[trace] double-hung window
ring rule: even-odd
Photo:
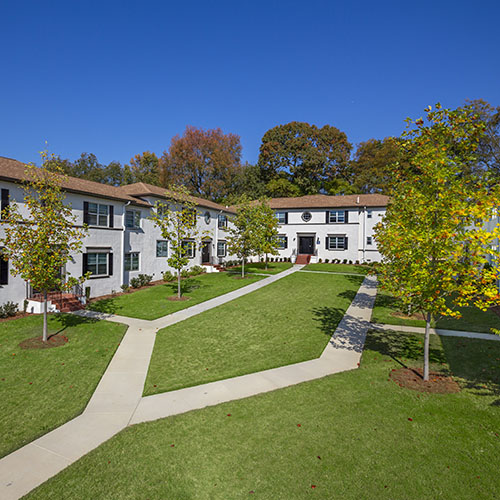
[[[335,210],[333,211],[329,211],[329,215],[328,220],[329,223],[345,223],[346,221],[346,211],[342,210]]]
[[[88,203],[88,223],[90,226],[94,226],[109,227],[109,206],[95,203]]]
[[[278,224],[286,224],[287,222],[287,213],[285,212],[277,212],[276,211],[275,216],[278,222]]]
[[[8,283],[9,271],[9,265],[8,261],[4,260],[2,253],[2,248],[0,248],[0,285],[7,285]]]
[[[135,210],[126,210],[125,217],[125,224],[126,228],[130,228],[135,229],[140,228],[140,212]]]
[[[109,262],[109,253],[97,253],[91,252],[86,254],[87,258],[86,270],[91,273],[93,277],[106,276],[109,274],[109,270],[108,266]]]
[[[158,240],[156,243],[156,257],[168,257],[168,241],[162,240]]]
[[[280,250],[286,249],[287,247],[287,239],[288,239],[286,235],[278,235],[277,238],[277,248]]]
[[[219,214],[218,217],[218,228],[221,229],[226,229],[228,223],[227,216],[222,214]]]
[[[367,210],[367,218],[372,218],[372,210]]]
[[[330,250],[346,250],[347,248],[347,237],[345,236],[328,236],[327,239],[327,249]]]
[[[183,251],[184,255],[191,259],[195,257],[195,242],[193,241],[183,241],[182,243]]]
[[[372,245],[372,238],[371,236],[367,236],[366,240],[366,244],[368,245]]]
[[[220,240],[217,243],[217,257],[226,257],[227,247],[226,241]]]
[[[124,262],[125,264],[125,271],[138,271],[139,269],[139,252],[131,252],[125,254]]]

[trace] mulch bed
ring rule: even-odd
[[[494,306],[489,309],[498,316],[500,317],[500,306]]]
[[[443,394],[450,393],[457,393],[461,390],[458,384],[452,377],[436,372],[430,372],[428,381],[423,381],[423,370],[416,368],[400,368],[398,369],[393,369],[390,373],[390,378],[401,387],[420,392],[435,393]]]
[[[14,315],[6,318],[0,318],[0,323],[3,322],[19,319],[30,315],[30,313],[24,312],[18,312]]]
[[[396,311],[391,313],[391,316],[402,319],[420,320],[424,320],[425,322],[425,317],[423,313],[419,313],[410,315],[408,315],[400,311]]]
[[[55,334],[48,337],[47,342],[43,342],[42,336],[35,337],[22,341],[19,345],[20,348],[25,349],[44,349],[58,347],[64,345],[68,342],[68,338],[63,335]]]
[[[167,300],[172,301],[185,301],[190,300],[190,297],[183,296],[179,297],[175,296],[171,296],[167,297]]]

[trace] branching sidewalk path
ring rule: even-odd
[[[242,288],[156,320],[149,321],[88,311],[79,312],[81,315],[128,324],[129,328],[83,413],[79,416],[0,460],[0,496],[3,500],[19,498],[110,438],[130,424],[156,419],[273,390],[357,367],[359,362],[376,294],[376,279],[367,277],[321,356],[317,359],[158,395],[141,398],[157,331],[163,328],[250,293],[297,271],[302,266],[295,266],[290,269]]]

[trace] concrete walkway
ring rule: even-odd
[[[448,336],[472,338],[484,340],[500,341],[500,336],[492,334],[471,332],[456,330],[439,329],[431,328],[429,333],[444,336]],[[425,334],[425,328],[423,327],[408,326],[402,325],[395,325],[372,323],[371,328],[375,330],[392,331],[416,333]]]

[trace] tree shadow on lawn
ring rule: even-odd
[[[61,324],[61,328],[57,331],[48,335],[51,337],[59,334],[69,328],[75,327],[84,324],[93,324],[98,322],[98,320],[94,318],[84,317],[72,314],[56,313],[56,314],[49,316],[49,328],[51,326],[50,323],[54,320]]]
[[[203,286],[205,288],[211,285],[201,284],[203,283],[199,280],[191,278],[188,278],[181,280],[181,294],[186,294],[198,289]],[[175,282],[171,282],[168,286],[172,291],[172,294],[177,294],[178,284],[176,280]]]
[[[109,314],[115,314],[117,311],[116,298],[111,297],[109,298],[103,299],[90,304],[87,309],[98,312]]]

